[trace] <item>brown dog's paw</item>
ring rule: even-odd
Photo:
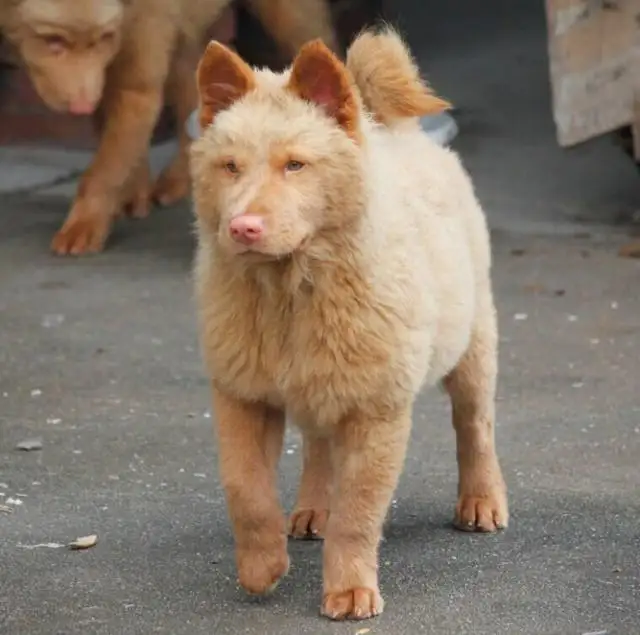
[[[289,559],[286,549],[286,541],[284,547],[272,551],[246,552],[238,555],[238,577],[240,585],[249,593],[255,595],[266,595],[275,590],[280,579],[288,573],[289,565]]]
[[[503,491],[499,490],[494,493],[490,493],[484,496],[461,495],[456,507],[454,526],[461,531],[490,533],[505,529],[508,524],[508,511],[506,497]]]
[[[296,509],[289,518],[288,534],[295,539],[310,540],[323,540],[324,534],[329,515],[329,510],[325,509]]]
[[[176,164],[172,164],[160,174],[153,188],[152,198],[161,206],[168,206],[181,200],[189,195],[191,185],[188,170],[183,166]]]
[[[110,215],[91,214],[87,215],[72,211],[62,227],[53,238],[51,245],[52,250],[59,255],[81,255],[100,252],[103,248],[109,233],[111,221]]]
[[[356,588],[345,591],[333,593],[325,593],[321,610],[321,614],[333,620],[362,620],[374,617],[383,613],[384,602],[378,590],[363,588]]]
[[[133,184],[129,186],[124,198],[122,209],[123,214],[128,217],[136,219],[143,219],[149,216],[151,211],[152,203],[151,185],[148,174],[144,174],[139,176]]]

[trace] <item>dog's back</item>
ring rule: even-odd
[[[429,375],[432,379],[438,377],[464,344],[460,337],[466,330],[460,326],[465,323],[471,324],[477,310],[476,295],[484,295],[489,287],[490,247],[485,218],[475,197],[472,184],[457,155],[433,142],[420,128],[418,116],[438,113],[449,107],[448,103],[436,96],[424,84],[406,46],[394,31],[386,30],[379,33],[364,33],[354,43],[349,51],[347,62],[365,106],[376,123],[366,126],[367,173],[370,190],[369,220],[372,228],[370,245],[377,253],[371,257],[381,263],[379,284],[398,287],[398,297],[406,291],[394,281],[408,279],[425,299],[425,311],[432,311],[436,320],[434,356]]]

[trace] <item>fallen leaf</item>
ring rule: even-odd
[[[34,438],[26,439],[20,442],[16,446],[16,450],[28,451],[32,451],[41,450],[43,446],[42,438],[38,437],[39,438]]]
[[[73,550],[77,550],[86,549],[90,548],[96,545],[98,541],[98,536],[94,534],[77,538],[76,540],[68,544],[68,547]]]

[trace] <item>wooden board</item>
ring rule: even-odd
[[[546,0],[550,73],[553,103],[553,113],[559,145],[564,147],[573,145],[623,126],[633,124],[636,98],[640,90],[640,0]]]

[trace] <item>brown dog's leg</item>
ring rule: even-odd
[[[303,436],[303,468],[296,506],[289,520],[289,533],[292,537],[300,539],[319,539],[323,538],[329,515],[329,504],[331,481],[331,460],[330,443],[328,439],[317,437],[305,432]]]
[[[118,210],[127,216],[140,219],[145,218],[149,215],[151,203],[151,177],[147,155],[142,160],[138,167],[132,170],[123,187]],[[100,138],[104,130],[106,120],[105,113],[105,107],[102,103],[96,111],[93,117],[94,128]]]
[[[133,218],[140,219],[146,218],[149,214],[151,210],[151,175],[149,163],[146,156],[143,161],[133,170],[131,175],[124,187],[121,206],[122,210],[126,216]]]
[[[239,581],[242,587],[251,594],[267,594],[288,571],[287,537],[285,518],[278,499],[277,486],[277,464],[281,449],[284,431],[284,413],[259,404],[247,404],[229,396],[214,387],[213,394],[218,436],[220,471],[234,533]]]
[[[508,510],[506,490],[495,448],[494,433],[496,381],[497,373],[497,329],[495,311],[490,291],[488,291],[485,298],[467,351],[457,366],[444,381],[452,402],[453,422],[456,434],[459,475],[459,490],[454,522],[458,530],[492,532],[508,526]]]
[[[329,6],[327,0],[297,0],[293,3],[289,0],[249,0],[248,4],[265,29],[278,45],[292,58],[296,55],[298,51],[307,41],[320,37],[328,47],[334,51],[338,51],[338,46]]]
[[[56,253],[78,255],[102,250],[110,231],[111,226],[122,202],[123,190],[129,177],[142,162],[148,150],[153,130],[162,105],[164,87],[172,54],[175,25],[167,22],[157,22],[151,19],[139,23],[139,32],[131,36],[138,45],[128,50],[123,49],[108,70],[101,106],[104,113],[104,125],[98,149],[91,165],[82,178],[75,201],[65,222],[52,241],[52,248]]]
[[[167,99],[175,115],[178,138],[178,150],[172,161],[161,173],[153,188],[153,199],[159,204],[164,206],[172,204],[187,196],[190,190],[189,159],[189,151],[191,140],[186,130],[186,122],[191,113],[197,108],[198,98],[195,76],[195,71],[198,61],[198,54],[189,44],[185,43],[180,45],[174,57],[167,85]]]
[[[411,425],[410,408],[394,419],[374,420],[364,417],[344,421],[337,430],[332,443],[334,479],[330,514],[325,536],[324,551],[324,590],[322,613],[332,619],[365,619],[383,612],[383,603],[378,586],[378,549],[384,520],[402,469]]]
[[[111,104],[106,106],[107,120],[97,153],[91,166],[82,178],[76,199],[65,222],[52,241],[52,250],[61,255],[78,255],[101,251],[108,236],[114,217],[118,213],[127,179],[140,164],[148,147],[151,136],[162,102],[162,92],[159,88],[143,90],[120,90],[111,98]]]

